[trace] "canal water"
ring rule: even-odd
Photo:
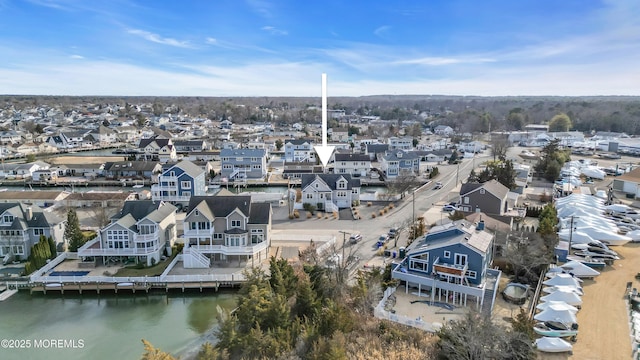
[[[213,332],[217,325],[217,307],[228,310],[235,308],[236,296],[234,292],[174,294],[96,294],[31,295],[24,290],[0,303],[0,338],[2,342],[0,349],[0,360],[25,359],[71,360],[90,359],[140,359],[144,349],[141,339],[146,339],[156,347],[185,359],[194,357],[202,343],[216,341]],[[11,349],[11,340],[17,340]],[[18,345],[31,348],[14,348]],[[61,345],[66,348],[55,347]],[[8,344],[4,339],[10,340]]]

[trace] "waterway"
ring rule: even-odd
[[[139,294],[63,295],[31,295],[25,291],[21,291],[0,304],[0,337],[3,341],[0,351],[0,359],[5,360],[39,359],[56,360],[105,359],[139,359],[143,352],[142,338],[148,340],[156,347],[184,359],[194,356],[202,343],[216,341],[213,332],[217,325],[217,307],[229,310],[235,307],[235,292],[172,294]],[[30,348],[7,348],[4,339],[24,340],[19,345],[30,343]],[[50,340],[65,340],[68,347],[63,349],[52,347]]]

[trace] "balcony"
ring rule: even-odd
[[[448,275],[452,275],[458,277],[464,277],[468,269],[468,264],[462,265],[450,264],[441,262],[437,257],[433,264],[433,270],[438,274]]]
[[[206,254],[221,254],[229,256],[232,255],[252,255],[257,253],[267,248],[267,243],[265,240],[264,242],[250,246],[236,246],[214,245],[201,245],[197,244],[193,245],[188,245],[188,247],[195,249],[201,253]]]
[[[135,243],[136,242],[146,242],[155,240],[157,241],[159,237],[158,234],[159,233],[153,233],[151,234],[135,234],[133,239]]]
[[[162,195],[157,193],[152,193],[152,197],[154,200],[174,202],[183,202],[188,201],[190,200],[190,196],[169,195]]]
[[[215,230],[213,227],[209,229],[185,229],[184,232],[184,236],[185,238],[194,237],[209,237],[213,235]]]
[[[26,242],[29,238],[29,236],[25,234],[26,235],[0,235],[0,243],[7,245],[21,245],[17,243],[19,243]]]
[[[150,248],[102,248],[100,238],[96,238],[82,246],[82,247],[78,249],[78,256],[82,257],[93,256],[147,256],[159,251],[162,247],[158,245]]]

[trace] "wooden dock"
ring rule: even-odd
[[[205,290],[213,290],[217,292],[220,287],[227,288],[231,288],[238,287],[242,282],[238,281],[234,282],[200,281],[186,281],[184,282],[146,283],[99,283],[95,282],[79,283],[47,283],[33,284],[29,288],[31,294],[36,293],[56,293],[63,294],[70,291],[81,294],[88,291],[99,294],[105,291],[118,293],[124,291],[134,293],[138,292],[147,293],[151,290],[163,290],[168,293],[171,290],[180,290],[183,292],[196,289],[201,292]]]

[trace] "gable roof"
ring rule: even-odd
[[[375,153],[383,153],[389,149],[389,145],[387,144],[366,144],[366,151],[370,153],[372,152]]]
[[[204,170],[200,167],[192,162],[187,160],[185,160],[166,168],[165,172],[175,167],[182,169],[185,173],[193,178],[197,177],[198,176],[203,173],[204,173]]]
[[[332,190],[338,190],[336,187],[336,183],[340,178],[344,178],[347,182],[347,189],[339,189],[342,190],[350,190],[361,186],[360,179],[356,179],[352,178],[350,174],[301,174],[301,189],[305,190],[304,189],[319,177]]]
[[[144,218],[151,213],[159,208],[163,203],[159,201],[145,200],[136,200],[134,201],[125,201],[125,202],[121,210],[112,217],[113,221],[114,220],[120,219],[128,215],[130,215],[137,221]]]
[[[414,160],[418,159],[418,155],[414,152],[409,152],[401,150],[392,150],[394,151],[389,151],[382,157],[387,161],[397,161],[410,160]],[[398,153],[402,154],[400,155],[402,156],[398,157]]]
[[[237,209],[246,216],[249,216],[249,224],[269,224],[271,216],[271,204],[267,203],[251,203],[251,196],[241,195],[218,195],[214,196],[195,196],[191,197],[189,204],[190,213],[197,209],[204,215],[210,218],[215,217],[219,217],[223,218],[227,216]]]
[[[419,241],[415,241],[410,245],[410,249],[411,254],[428,252],[432,249],[440,248],[456,244],[461,244],[480,254],[485,254],[489,252],[494,238],[493,234],[485,230],[477,230],[476,225],[465,220],[459,220],[452,222],[432,227],[429,231],[426,236]],[[435,235],[440,234],[441,236]]]
[[[289,140],[285,140],[285,146],[286,144],[299,145],[308,144],[312,144],[312,141],[305,139],[287,139]]]
[[[488,192],[500,199],[504,199],[507,195],[509,191],[507,187],[500,183],[496,180],[491,180],[484,183],[468,183],[462,184],[460,192],[460,196],[464,196],[481,188],[484,188]]]
[[[205,203],[208,209],[214,217],[226,217],[237,208],[241,212],[246,216],[250,216],[251,200],[251,196],[239,195],[234,196],[191,196],[189,204],[189,209],[194,209],[199,206],[203,202]]]
[[[614,180],[620,180],[632,182],[640,183],[640,168],[636,168],[629,172],[616,177]]]

